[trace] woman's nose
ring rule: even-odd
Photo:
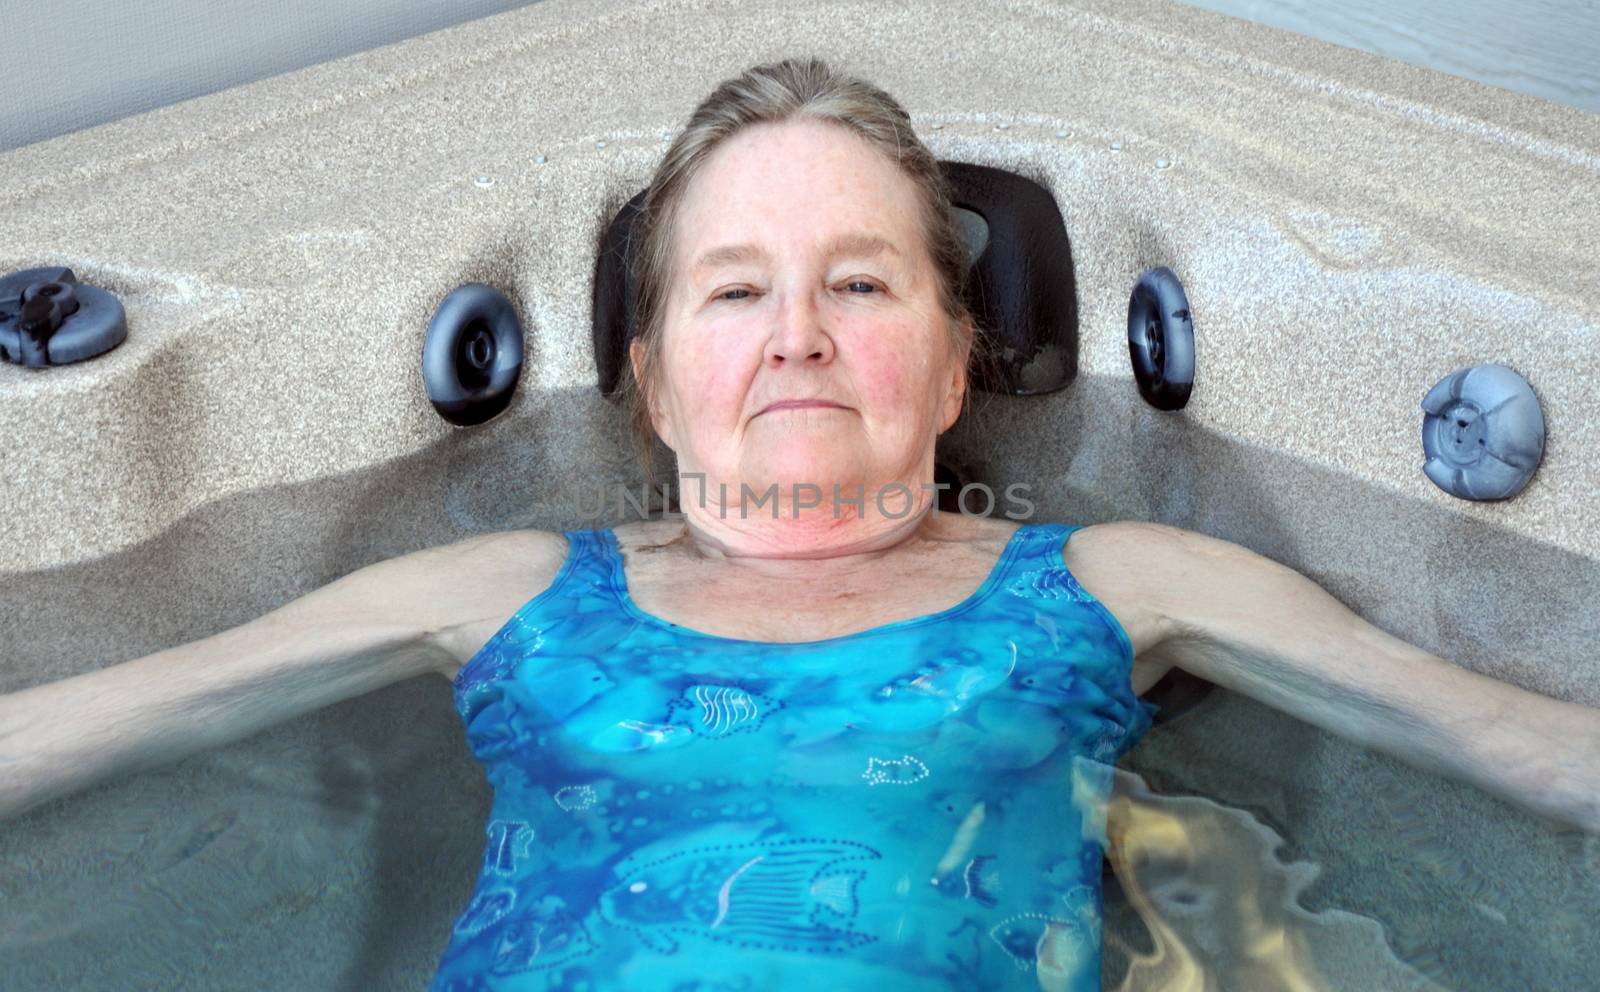
[[[825,362],[831,359],[833,352],[833,343],[830,335],[823,326],[819,309],[814,299],[802,294],[791,297],[780,307],[777,326],[769,341],[766,358],[782,361],[815,359]]]

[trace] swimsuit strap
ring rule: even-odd
[[[1078,529],[1080,525],[1069,525],[1057,523],[1024,523],[1020,529],[1018,539],[1021,544],[1018,554],[1019,561],[1025,558],[1037,564],[1048,562],[1052,556],[1058,554],[1068,534]]]
[[[613,555],[610,544],[604,535],[610,531],[608,527],[604,531],[597,529],[567,531],[563,534],[569,540],[568,559],[562,569],[571,571],[568,581],[576,579],[587,589],[597,590],[609,586]]]

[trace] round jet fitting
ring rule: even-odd
[[[471,282],[452,291],[441,302],[427,328],[423,353],[423,378],[428,397],[442,418],[458,426],[473,426],[491,420],[509,405],[519,378],[523,359],[523,328],[510,301],[498,289]]]
[[[1497,364],[1482,364],[1453,372],[1434,385],[1424,397],[1422,435],[1425,456],[1424,473],[1441,489],[1461,499],[1480,501],[1505,500],[1523,489],[1534,476],[1542,459],[1546,426],[1541,405],[1527,381],[1509,367]]]
[[[1131,294],[1128,311],[1128,333],[1130,357],[1139,391],[1149,404],[1164,411],[1175,411],[1185,407],[1192,390],[1195,371],[1195,343],[1192,318],[1185,292],[1176,275],[1165,266],[1146,271],[1139,279]]]

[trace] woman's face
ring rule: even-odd
[[[716,503],[719,482],[728,484],[730,503],[737,503],[741,482],[760,494],[776,483],[786,505],[796,484],[816,484],[826,504],[836,483],[847,497],[864,485],[870,507],[877,489],[899,480],[915,490],[933,478],[934,439],[958,417],[965,382],[965,353],[955,353],[940,304],[936,271],[923,246],[914,187],[881,152],[839,126],[807,121],[752,126],[720,146],[688,189],[681,208],[675,274],[667,300],[653,421],[658,434],[677,455],[680,474],[704,473],[709,502]],[[768,410],[774,402],[825,400],[834,406]],[[906,501],[892,492],[883,498],[890,513],[900,512]],[[684,482],[683,502],[696,498],[694,483]]]

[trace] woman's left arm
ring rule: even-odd
[[[1188,672],[1254,698],[1358,744],[1380,750],[1420,768],[1476,786],[1539,815],[1600,834],[1600,709],[1540,695],[1461,667],[1392,636],[1370,624],[1302,574],[1240,546],[1205,535],[1157,524],[1127,523],[1118,527],[1135,528],[1144,589],[1167,621],[1162,653]]]

